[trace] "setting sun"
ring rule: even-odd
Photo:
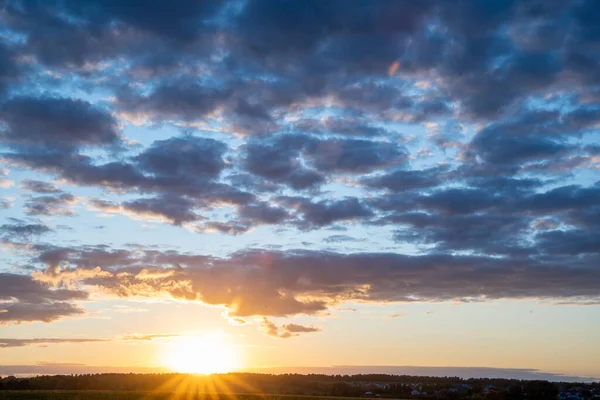
[[[179,339],[170,346],[169,351],[166,357],[166,365],[174,371],[184,373],[190,373],[205,374],[230,372],[239,368],[239,356],[232,345],[223,338],[218,336],[202,336],[200,337],[187,337]]]

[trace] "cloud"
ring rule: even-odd
[[[265,202],[258,202],[239,206],[238,213],[241,219],[249,225],[270,224],[274,224],[281,223],[289,217],[288,211],[284,208],[271,206],[271,205]]]
[[[519,250],[526,251],[520,242],[525,235],[529,228],[528,219],[516,216],[497,214],[489,214],[484,216],[470,215],[456,215],[446,216],[423,213],[401,213],[394,215],[392,220],[400,225],[404,225],[404,229],[398,229],[395,236],[398,241],[417,242],[435,245],[437,250],[462,249],[491,254],[508,254]]]
[[[382,142],[360,139],[319,139],[315,137],[303,135],[285,135],[266,140],[255,139],[246,146],[246,156],[243,161],[246,168],[249,172],[276,182],[285,184],[296,190],[312,188],[324,182],[323,174],[332,173],[356,173],[367,172],[391,166],[405,163],[407,155],[397,144],[389,142]]]
[[[121,373],[125,374],[132,373],[166,373],[171,372],[165,368],[159,367],[134,367],[94,366],[78,363],[45,363],[43,362],[31,365],[4,365],[0,366],[0,370],[3,375],[10,376],[14,376],[18,375],[25,376],[50,375],[65,375],[89,373],[90,374],[113,373]]]
[[[318,332],[321,330],[318,328],[309,326],[305,326],[297,324],[285,324],[278,327],[271,321],[264,316],[261,323],[262,328],[268,335],[279,338],[288,338],[298,336],[302,333]]]
[[[600,301],[564,301],[560,302],[556,302],[552,304],[554,305],[559,306],[565,306],[563,305],[570,306],[600,306]]]
[[[23,50],[35,56],[37,60],[51,66],[82,66],[125,56],[131,57],[133,71],[148,70],[156,74],[177,75],[173,71],[198,68],[216,79],[235,74],[239,81],[251,74],[270,73],[268,81],[295,93],[279,93],[276,102],[255,102],[273,107],[332,91],[329,82],[371,85],[379,89],[374,96],[339,96],[347,106],[360,107],[381,99],[369,107],[376,109],[398,108],[398,99],[406,96],[382,96],[393,87],[380,82],[384,79],[433,76],[450,102],[458,103],[463,114],[479,118],[497,116],[530,94],[567,83],[581,84],[588,75],[591,83],[598,82],[599,74],[593,69],[594,59],[586,52],[593,44],[594,25],[580,15],[592,14],[589,3],[543,5],[533,14],[528,6],[510,2],[501,6],[462,4],[458,6],[436,1],[412,4],[377,1],[351,7],[337,1],[324,5],[311,0],[301,5],[249,2],[231,12],[231,3],[210,2],[199,5],[180,4],[178,10],[160,5],[144,7],[93,2],[6,7],[8,25],[17,32],[30,34]],[[418,119],[438,113],[445,101],[428,101],[413,112]],[[175,96],[183,99],[181,110],[191,109],[187,103],[204,105],[204,101],[188,102],[187,96]],[[58,38],[65,46],[57,53],[48,37]],[[14,61],[6,67],[8,77],[15,74]],[[392,77],[387,76],[391,64],[399,66]],[[432,16],[436,18],[436,31],[429,30]],[[358,78],[380,78],[376,84]],[[142,97],[160,104],[151,94]],[[227,57],[205,57],[226,53]],[[214,73],[215,64],[221,68],[220,73]],[[565,36],[550,33],[558,31],[565,32]]]
[[[24,205],[25,213],[28,215],[40,216],[41,215],[51,215],[72,216],[76,215],[72,208],[73,205],[78,202],[78,198],[69,193],[59,192],[61,193],[53,196],[45,196],[31,197],[27,199]]]
[[[381,189],[387,189],[391,191],[401,191],[419,189],[426,189],[435,187],[443,183],[448,168],[440,167],[423,170],[398,170],[382,175],[363,179],[362,183],[369,187]]]
[[[295,122],[294,127],[298,132],[306,133],[327,134],[331,134],[345,136],[361,136],[368,137],[389,136],[390,132],[386,129],[369,124],[359,118],[350,118],[352,117],[342,118],[326,117],[320,120],[312,119],[302,119]]]
[[[116,340],[141,342],[152,341],[163,339],[167,339],[182,336],[181,334],[129,334],[112,339],[90,338],[34,338],[30,339],[14,338],[0,338],[0,349],[31,346],[46,347],[49,345],[60,344],[69,344],[96,343],[107,342]],[[54,362],[50,365],[56,365]]]
[[[292,333],[301,333],[314,332],[318,332],[321,330],[318,328],[309,326],[305,326],[291,323],[292,324],[283,324],[281,328],[286,331]]]
[[[346,235],[332,235],[322,240],[328,243],[350,242],[357,242],[364,241],[364,240],[356,238]]]
[[[226,222],[210,221],[203,224],[197,228],[197,232],[218,232],[230,235],[236,235],[244,233],[251,229],[248,225],[240,224],[234,221]]]
[[[358,219],[363,219],[372,216],[373,213],[366,204],[354,197],[350,197],[340,200],[312,202],[306,198],[298,197],[280,197],[277,201],[295,210],[302,218],[295,223],[302,229],[313,229],[341,221],[347,222]]]
[[[15,240],[15,239],[28,241],[35,236],[39,237],[40,236],[47,233],[52,232],[52,229],[47,226],[43,224],[35,223],[29,224],[22,221],[13,221],[16,223],[10,224],[4,224],[0,226],[0,233],[4,234],[4,240]]]
[[[339,172],[358,173],[367,172],[406,163],[407,155],[404,149],[401,149],[396,143],[390,142],[379,142],[360,139],[354,139],[338,140],[332,139],[327,141],[313,142],[307,150],[306,155],[309,161],[314,164],[315,168],[324,172]]]
[[[83,343],[87,343],[102,342],[107,341],[102,339],[80,338],[40,338],[28,339],[6,338],[0,338],[0,349],[5,348],[9,348],[31,346],[45,346],[53,344]]]
[[[243,160],[243,164],[247,171],[253,174],[277,183],[285,184],[296,190],[308,189],[322,184],[325,180],[322,174],[313,169],[305,167],[297,160],[304,145],[306,137],[302,136],[284,136],[268,141],[256,140],[251,142],[247,145],[245,150],[246,154]]]
[[[184,336],[181,334],[129,334],[121,337],[121,340],[128,341],[141,341],[139,342],[153,341],[163,339],[167,339],[175,337]]]
[[[385,322],[389,321],[393,319],[401,318],[405,317],[405,314],[401,313],[396,313],[394,314],[393,314],[386,316],[382,318],[382,321],[386,321]]]
[[[15,162],[38,169],[55,171],[60,177],[74,184],[84,186],[99,186],[112,189],[119,192],[138,192],[155,194],[154,197],[141,198],[127,201],[120,204],[104,205],[104,210],[110,212],[118,212],[144,218],[159,218],[176,225],[199,220],[201,216],[196,213],[195,209],[205,209],[218,205],[230,205],[237,206],[253,202],[255,195],[217,181],[225,165],[223,155],[227,148],[223,143],[210,139],[193,137],[188,135],[155,142],[128,162],[116,161],[99,165],[93,164],[91,158],[79,154],[74,150],[59,150],[55,152],[43,150],[41,154],[28,152],[8,154],[4,156]],[[78,200],[73,196],[60,191],[48,185],[44,186],[35,181],[27,181],[26,188],[51,195],[29,198],[25,204],[26,212],[30,215],[75,215],[69,207]],[[96,208],[101,206],[95,203]]]
[[[4,96],[6,90],[19,81],[26,69],[19,63],[19,50],[18,46],[12,46],[4,42],[0,42],[0,99]]]
[[[37,193],[50,194],[59,193],[60,191],[58,187],[51,183],[43,181],[27,179],[21,181],[21,188],[25,190]]]
[[[598,295],[596,288],[600,277],[591,266],[595,262],[593,258],[565,259],[516,252],[511,258],[487,256],[432,254],[413,256],[390,253],[352,253],[348,254],[320,251],[292,251],[284,252],[260,250],[237,253],[226,258],[139,249],[134,251],[87,247],[81,249],[71,248],[47,250],[39,255],[38,259],[47,262],[49,266],[45,273],[35,272],[34,277],[37,281],[55,284],[65,283],[94,288],[123,297],[168,297],[225,306],[232,317],[314,315],[334,306],[352,301],[381,303],[422,301],[427,302],[539,298],[567,300],[573,298],[595,301]],[[152,272],[150,280],[140,275],[141,271]],[[70,264],[74,268],[60,269],[56,265]],[[560,288],[555,285],[556,279],[561,281]],[[560,266],[566,262],[569,268]]]
[[[0,273],[0,315],[0,324],[28,322],[52,322],[64,317],[80,315],[85,311],[74,303],[74,302],[88,299],[88,292],[77,290],[52,288],[47,285],[34,280],[29,276],[6,273]]]
[[[225,166],[223,155],[227,148],[224,143],[211,139],[188,136],[174,137],[166,140],[156,141],[147,149],[135,158],[140,169],[159,177],[173,178],[180,176],[195,176],[211,178],[217,177]]]
[[[162,197],[143,199],[139,199],[123,203],[123,209],[136,215],[158,216],[163,217],[175,225],[180,225],[185,222],[191,222],[201,218],[191,210],[194,206],[194,202],[185,198],[181,197],[162,196]]]
[[[91,209],[113,214],[121,214],[130,216],[139,219],[154,219],[163,220],[172,224],[180,226],[184,223],[193,222],[203,218],[192,210],[204,206],[187,197],[172,195],[165,195],[151,198],[142,198],[128,201],[121,204],[116,204],[106,200],[94,198],[88,199],[88,204]]]
[[[85,70],[86,65],[124,54],[128,51],[135,51],[134,40],[156,40],[171,47],[181,41],[186,42],[192,40],[204,31],[205,24],[199,22],[212,15],[219,10],[219,3],[210,1],[199,4],[189,4],[183,0],[173,7],[166,7],[160,4],[141,7],[113,1],[106,3],[93,1],[66,3],[52,1],[44,4],[28,4],[20,8],[12,4],[4,9],[12,28],[19,32],[27,32],[31,34],[24,46],[27,51],[32,53],[41,62],[53,67],[77,67]],[[58,52],[50,39],[51,35],[64,44]],[[161,18],[165,21],[158,23]]]
[[[236,26],[242,39],[240,45],[241,50],[258,59],[268,57],[275,67],[283,68],[283,63],[291,58],[305,58],[312,62],[300,70],[303,72],[311,67],[313,60],[326,71],[337,70],[341,73],[360,71],[369,72],[379,69],[381,74],[387,75],[387,68],[393,56],[394,46],[401,44],[397,41],[400,35],[410,32],[418,26],[426,6],[386,4],[382,2],[354,7],[344,7],[343,2],[332,2],[324,5],[313,0],[300,5],[295,5],[286,2],[281,4],[260,4],[260,2],[249,2],[240,14]],[[351,51],[345,32],[359,33],[353,45],[360,50],[363,56],[359,57]],[[288,38],[275,38],[277,32],[287,32]],[[316,58],[318,54],[325,57],[320,64]],[[305,27],[311,26],[310,33]]]
[[[6,188],[10,187],[14,185],[14,181],[8,179],[8,171],[6,170],[1,170],[0,168],[0,187],[5,188]]]
[[[137,96],[131,93],[122,94],[117,100],[119,109],[134,118],[147,118],[160,121],[166,119],[189,121],[199,120],[213,112],[230,97],[232,92],[227,88],[210,88],[203,86],[181,82],[158,87],[150,96]]]
[[[182,226],[198,233],[246,234],[258,227],[282,237],[339,226],[352,228],[352,238],[363,240],[368,227],[377,227],[398,243],[396,254],[382,251],[384,244],[369,241],[369,253],[243,250],[243,240],[223,243],[239,252],[221,257],[143,248],[136,252],[112,249],[104,243],[82,247],[31,244],[32,262],[51,266],[38,281],[123,296],[168,296],[225,307],[232,317],[314,315],[351,300],[372,302],[534,298],[596,302],[600,223],[597,130],[600,125],[600,70],[597,65],[597,9],[593,1],[526,3],[372,1],[348,6],[345,1],[280,1],[140,3],[87,0],[7,4],[1,14],[8,33],[0,45],[0,158],[21,180],[18,190],[32,192],[23,196],[24,214],[36,216],[73,215],[77,198],[47,180],[74,186],[87,197],[91,209]],[[10,306],[25,320],[49,320],[81,312],[74,299],[30,303]],[[36,233],[47,233],[40,222],[5,223],[2,234],[15,248]],[[350,236],[332,235],[324,243],[347,241]],[[13,198],[0,199],[0,208],[11,208]],[[12,185],[6,173],[0,172],[0,185]],[[64,261],[74,268],[55,270]],[[98,191],[110,191],[110,199],[100,196]]]
[[[589,231],[580,229],[570,229],[568,230],[555,230],[538,233],[536,238],[540,246],[549,254],[570,255],[575,255],[596,254],[600,245],[600,240],[595,236],[590,236]]]
[[[8,128],[0,133],[6,145],[17,148],[24,147],[39,147],[69,149],[79,146],[100,145],[116,145],[120,141],[115,119],[108,113],[85,101],[67,98],[44,97],[40,98],[28,97],[17,97],[9,100],[0,107],[0,116]]]
[[[501,131],[491,131],[481,130],[471,143],[470,148],[482,161],[494,165],[512,165],[532,161],[537,161],[560,156],[568,153],[573,150],[573,146],[560,139],[545,136],[526,134],[512,136]]]

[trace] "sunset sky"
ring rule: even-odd
[[[290,367],[361,366],[376,372],[378,366],[484,367],[524,374],[548,373],[600,379],[600,29],[597,1],[320,1],[55,0],[31,1],[0,0],[0,374],[96,370],[205,372]]]

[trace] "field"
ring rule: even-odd
[[[272,395],[234,394],[215,394],[209,395],[189,393],[165,393],[149,392],[127,391],[94,391],[92,390],[80,391],[50,390],[24,391],[0,391],[0,400],[351,400],[355,400],[358,398],[329,397],[323,396]]]

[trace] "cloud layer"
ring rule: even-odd
[[[368,302],[460,301],[465,302],[499,299],[514,299],[537,298],[578,300],[588,298],[597,298],[597,288],[600,283],[600,272],[585,258],[571,261],[568,269],[563,267],[560,260],[554,257],[534,262],[526,254],[521,257],[503,258],[486,256],[431,254],[419,256],[410,256],[392,253],[363,253],[345,254],[322,251],[247,251],[224,258],[138,248],[134,250],[84,247],[86,248],[54,248],[43,251],[35,257],[49,265],[44,272],[34,272],[34,280],[58,287],[84,287],[123,297],[168,297],[185,300],[200,301],[212,305],[224,306],[231,317],[315,315],[323,314],[329,307],[349,301]],[[59,267],[66,264],[73,267]]]
[[[594,1],[465,2],[378,0],[348,5],[346,1],[225,1],[150,3],[87,0],[6,3],[0,12],[0,21],[7,28],[0,41],[0,184],[16,195],[0,199],[0,206],[17,219],[2,221],[0,234],[4,244],[20,253],[15,264],[38,269],[32,277],[5,271],[0,286],[0,322],[51,321],[83,312],[78,302],[94,290],[123,297],[168,296],[225,307],[231,317],[263,317],[266,330],[276,337],[291,336],[314,329],[292,324],[277,327],[268,317],[324,314],[331,306],[349,301],[386,302],[551,298],[567,303],[595,303],[600,297],[600,148],[597,144],[600,110],[599,10]],[[222,235],[232,249],[229,255],[201,254],[142,246],[135,251],[113,241],[109,225],[105,243],[74,244],[60,239],[60,228],[47,221],[88,221],[91,215],[119,215],[181,227],[181,235]],[[267,240],[244,249],[236,248],[237,237],[257,231],[274,240],[312,235],[317,246],[299,251],[300,243],[275,250]],[[385,234],[393,246],[374,242],[365,231]],[[52,231],[53,243],[34,241]],[[361,251],[349,249],[348,244],[361,244]]]

